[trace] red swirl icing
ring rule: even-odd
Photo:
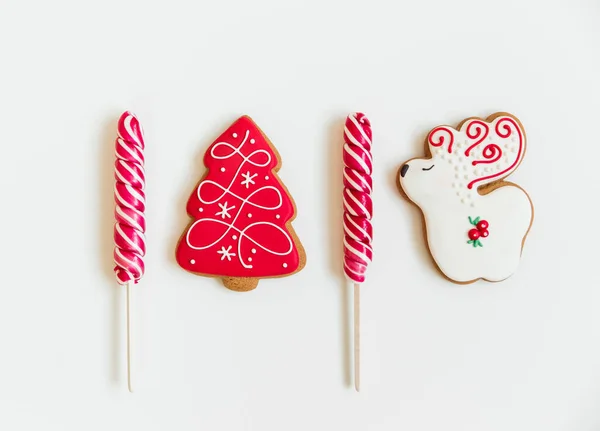
[[[464,154],[468,157],[470,154],[471,150],[485,140],[489,133],[489,126],[482,121],[478,120],[472,120],[468,125],[466,129],[466,134],[470,139],[474,139],[475,141],[472,145],[468,147]]]
[[[452,153],[452,148],[454,141],[454,134],[450,128],[444,126],[440,126],[433,129],[428,136],[428,140],[429,144],[433,147],[441,147],[446,144],[446,140],[448,140],[447,147],[448,153]]]
[[[480,176],[478,169],[466,169],[467,188],[471,190],[474,186],[485,184],[507,176],[517,167],[524,154],[525,144],[525,138],[524,133],[519,122],[509,114],[498,116],[492,120],[469,119],[462,123],[460,131],[446,126],[435,127],[428,135],[428,141],[432,155],[435,156],[433,149],[444,147],[451,156],[446,155],[443,157],[459,166],[466,162],[472,166],[484,165],[485,176]]]
[[[524,149],[524,136],[520,126],[514,119],[508,116],[503,116],[496,119],[495,131],[497,136],[502,140],[511,139],[516,134],[516,140],[515,145],[518,145],[515,152],[505,154],[498,144],[492,143],[485,146],[482,152],[482,156],[485,160],[473,160],[472,165],[483,164],[489,164],[499,162],[505,155],[505,163],[507,166],[498,172],[472,180],[467,186],[470,190],[476,184],[503,177],[509,174],[515,169],[522,157]],[[477,145],[472,145],[469,150]],[[482,143],[480,139],[477,144]]]
[[[472,162],[472,165],[475,166],[479,164],[484,164],[495,163],[500,159],[502,155],[502,151],[498,145],[494,144],[488,144],[482,152],[482,156],[483,156],[485,160],[476,160]]]

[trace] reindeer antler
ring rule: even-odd
[[[454,158],[458,160],[457,164],[466,165],[465,169],[469,179],[466,187],[471,190],[476,184],[479,186],[493,182],[508,176],[517,168],[524,155],[526,142],[524,130],[519,121],[513,115],[502,113],[497,113],[484,120],[474,118],[463,121],[458,130],[447,126],[438,126],[429,133],[427,140],[431,150],[443,148]],[[481,165],[485,165],[482,173],[480,169]]]

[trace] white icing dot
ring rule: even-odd
[[[510,163],[509,159],[507,158],[509,157],[505,158],[505,163],[508,164]]]
[[[442,158],[440,159],[445,159],[446,157],[446,156],[443,152],[440,157]]]
[[[471,202],[470,206],[473,207],[475,207],[475,203],[473,202]]]
[[[452,184],[453,189],[454,188],[458,187],[457,186],[457,185],[454,181]]]
[[[480,171],[477,169],[474,170],[474,175],[477,176],[479,176],[480,175]]]
[[[225,172],[225,168],[223,166],[220,170],[221,172]]]
[[[501,164],[497,164],[496,167],[497,170],[501,170],[502,169],[502,165]]]
[[[461,191],[457,191],[456,193],[458,197],[459,196],[461,195]]]
[[[283,267],[286,268],[287,268],[288,264],[287,266],[287,263],[283,263]]]
[[[248,260],[250,262],[252,262],[252,257],[249,257]]]
[[[461,201],[463,203],[467,203],[467,199],[466,198],[462,198]]]
[[[253,216],[251,215],[253,214],[249,213],[247,214],[248,218],[251,218]]]
[[[232,238],[233,240],[237,240],[237,236],[235,235],[233,235]]]
[[[253,248],[251,251],[254,255],[256,253],[256,249]]]
[[[514,135],[511,139],[512,142],[516,142],[517,139]]]
[[[193,259],[191,259],[190,261],[190,265],[191,263],[192,265],[196,263],[197,262]]]
[[[455,175],[455,179],[456,177],[458,179],[460,176],[459,172],[458,174],[457,172]]]
[[[265,180],[269,180],[269,176],[265,176]]]
[[[203,208],[201,206],[199,209],[199,212],[203,212]]]
[[[238,134],[237,136],[237,133],[233,133],[232,137],[233,135],[233,138],[237,138]]]
[[[514,148],[511,148],[511,152],[516,153],[517,152],[517,148],[516,147],[512,147]]]
[[[490,168],[489,167],[485,167],[487,168],[484,168],[485,173],[486,172],[490,172]]]
[[[455,167],[455,171],[456,169],[458,171],[460,168],[459,164],[458,166],[457,164]]]
[[[463,187],[463,184],[462,183],[458,183],[458,187],[461,188]]]
[[[469,178],[468,174],[465,174],[464,177],[465,180],[468,180]]]
[[[276,216],[277,219],[280,219],[280,215],[278,213]]]
[[[464,158],[461,156],[458,157],[459,162],[463,162]]]
[[[448,160],[449,164],[453,164],[453,158],[449,158]]]
[[[468,166],[466,165],[467,164],[463,165],[463,170],[466,171],[468,170]]]
[[[252,144],[256,143],[255,142],[255,139],[251,139],[250,142]]]

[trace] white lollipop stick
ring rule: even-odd
[[[129,392],[133,392],[132,385],[132,380],[131,376],[132,372],[131,361],[131,294],[132,282],[128,282],[126,287],[127,295],[127,355],[127,376],[128,386]]]
[[[354,379],[355,389],[358,393],[360,390],[360,284],[356,283],[354,286]]]

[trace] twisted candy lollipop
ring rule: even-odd
[[[343,154],[344,166],[344,192],[343,196],[344,206],[344,267],[346,275],[356,283],[364,283],[366,269],[372,258],[372,226],[371,222],[372,212],[372,157],[370,152],[372,135],[370,123],[364,114],[358,113],[348,116],[344,132],[345,141]]]
[[[115,245],[114,254],[116,279],[118,283],[127,285],[127,351],[128,387],[131,392],[130,329],[130,284],[137,284],[143,275],[145,269],[143,257],[146,251],[145,238],[144,234],[146,226],[144,213],[145,209],[145,193],[144,154],[143,156],[144,144],[143,131],[137,118],[131,112],[126,112],[121,115],[118,124],[118,137],[116,141],[115,182],[115,214],[114,239]]]
[[[348,116],[345,124],[343,157],[344,165],[344,190],[343,194],[344,210],[344,269],[347,277],[354,282],[354,350],[355,372],[355,388],[359,392],[360,384],[360,369],[359,365],[360,339],[359,332],[360,310],[359,303],[360,283],[365,282],[365,274],[372,257],[372,226],[371,222],[372,214],[372,175],[373,160],[370,152],[372,143],[372,132],[370,122],[363,113],[355,113]]]

